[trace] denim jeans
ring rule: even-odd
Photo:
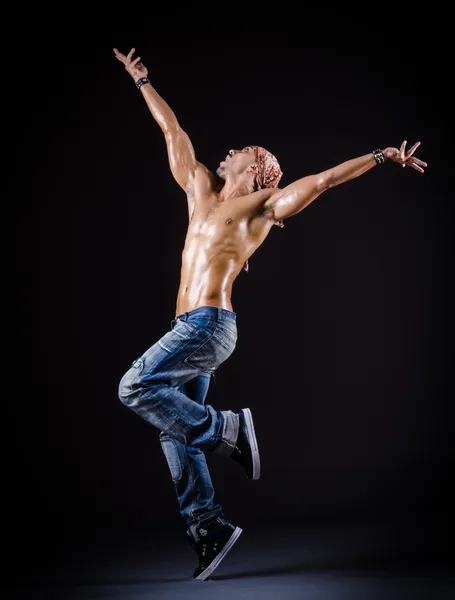
[[[230,410],[221,411],[204,403],[212,374],[233,353],[237,338],[236,313],[216,307],[204,306],[178,316],[171,322],[171,329],[132,364],[121,380],[119,387],[119,397],[122,402],[144,419],[159,429],[161,446],[167,461],[176,492],[181,514],[188,525],[192,526],[210,518],[223,514],[222,507],[214,502],[214,491],[204,452],[211,451],[227,456],[231,454],[237,439],[239,428],[238,415]]]

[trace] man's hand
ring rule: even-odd
[[[413,154],[418,147],[420,146],[420,142],[416,142],[411,148],[408,152],[405,151],[407,142],[405,139],[399,149],[390,147],[385,149],[383,152],[385,158],[402,165],[402,167],[409,166],[422,173],[425,171],[422,167],[427,167],[427,164],[413,156]]]
[[[141,78],[147,77],[148,73],[147,69],[140,61],[141,57],[138,57],[132,60],[133,55],[135,51],[135,47],[131,49],[127,56],[121,53],[114,47],[114,52],[117,59],[124,64],[126,70],[131,76],[135,82]]]

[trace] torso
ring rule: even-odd
[[[216,181],[210,173],[204,171],[196,175],[195,182],[188,194],[189,215],[190,219],[182,257],[181,275],[176,307],[176,316],[202,306],[214,306],[233,311],[233,307],[231,298],[233,283],[241,271],[245,262],[263,242],[274,223],[258,209],[271,194],[271,190],[261,190],[248,195],[228,199],[220,202],[220,195],[215,190]]]

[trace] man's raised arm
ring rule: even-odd
[[[173,175],[178,184],[187,192],[198,164],[196,160],[193,146],[187,134],[182,130],[174,113],[167,103],[155,90],[147,78],[148,70],[140,61],[140,57],[133,59],[134,48],[125,56],[114,48],[114,52],[117,59],[124,64],[126,70],[131,76],[140,90],[148,106],[151,113],[165,135],[170,167]]]
[[[264,206],[265,211],[272,216],[274,221],[279,221],[296,214],[302,210],[326,190],[360,176],[373,167],[387,159],[400,164],[404,167],[409,166],[422,173],[427,164],[412,155],[421,142],[416,142],[407,153],[405,140],[400,149],[389,147],[383,151],[379,150],[345,162],[335,167],[314,175],[307,176],[292,183],[286,187],[275,192],[267,201]]]

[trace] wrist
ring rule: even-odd
[[[135,83],[140,79],[144,77],[144,74],[143,73],[141,74],[135,69],[131,71],[129,70],[127,70],[128,73],[131,77]],[[145,75],[146,78],[148,76],[146,75]]]
[[[383,150],[379,149],[375,149],[372,153],[377,165],[382,165],[385,161],[387,157],[386,156]]]
[[[142,86],[146,84],[150,84],[150,82],[148,78],[143,76],[141,77],[140,77],[135,80],[135,84],[137,88],[138,89],[140,90]]]

